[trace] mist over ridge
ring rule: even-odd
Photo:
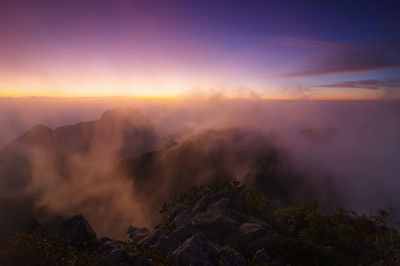
[[[2,170],[6,157],[10,157],[9,146],[19,142],[23,139],[31,144],[21,144],[26,157],[26,166],[7,164],[12,169],[18,169],[17,176],[31,175],[26,182],[19,181],[14,176],[11,185],[2,171],[2,194],[16,196],[15,191],[22,191],[27,196],[35,198],[32,208],[46,213],[40,217],[46,221],[48,214],[66,216],[79,212],[84,213],[96,229],[103,233],[122,235],[128,224],[153,225],[157,222],[158,204],[193,185],[201,185],[220,175],[228,175],[261,188],[271,197],[292,203],[308,199],[317,199],[326,206],[331,207],[342,205],[363,212],[370,212],[391,206],[396,209],[398,200],[397,190],[400,171],[397,161],[400,148],[396,140],[400,132],[400,103],[396,101],[368,102],[281,101],[233,100],[216,98],[205,101],[191,100],[184,102],[102,102],[74,103],[56,108],[53,102],[43,106],[43,112],[37,122],[51,121],[55,124],[62,123],[67,115],[78,124],[51,129],[47,125],[35,126],[24,135],[2,148]],[[2,115],[11,112],[28,126],[29,105],[26,110],[8,105],[8,110],[0,108]],[[79,121],[80,117],[98,117],[103,111],[116,106],[129,107],[106,112],[93,122]],[[11,127],[3,115],[1,120],[6,130],[0,134],[9,134]],[[106,108],[95,115],[95,110]],[[33,99],[31,106],[38,106]]]

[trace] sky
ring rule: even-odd
[[[144,1],[95,1],[81,0],[17,1],[1,0],[0,5],[0,97],[46,96],[51,97],[106,97],[115,96],[137,98],[156,98],[165,99],[189,96],[200,96],[222,94],[229,97],[283,99],[400,99],[400,17],[398,13],[400,6],[398,1],[304,1],[192,1],[188,0]]]

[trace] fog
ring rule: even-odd
[[[279,160],[274,176],[285,179],[284,183],[291,188],[286,193],[296,193],[300,199],[316,198],[330,207],[342,205],[360,212],[372,213],[381,208],[394,207],[395,211],[399,209],[400,161],[400,101],[269,101],[257,99],[230,99],[217,94],[206,98],[195,98],[189,97],[179,100],[134,100],[115,98],[60,99],[52,98],[0,98],[0,145],[2,154],[11,154],[20,148],[28,155],[30,179],[14,185],[15,177],[3,172],[1,178],[3,196],[16,199],[22,195],[35,198],[34,208],[39,210],[66,217],[79,212],[84,214],[100,234],[122,235],[129,224],[148,226],[156,224],[159,218],[156,214],[162,201],[192,185],[200,185],[212,180],[219,171],[251,184],[255,184],[255,160],[258,155],[275,151]],[[145,176],[152,180],[151,187],[139,179],[129,178],[115,166],[128,157],[133,161],[150,151],[159,151],[151,166],[158,168]],[[152,126],[145,121],[136,124],[127,118],[111,124],[100,118],[102,113],[112,108],[130,108],[139,109]],[[12,153],[6,145],[37,124],[44,124],[52,129],[39,128],[29,136],[35,141],[44,140],[44,145],[14,145]],[[139,133],[152,127],[157,138],[143,146],[143,134],[129,135],[126,124],[130,122]],[[71,136],[70,131],[54,129],[61,126],[97,120],[95,124],[82,124],[72,142],[58,144]],[[238,135],[229,136],[224,131],[232,128],[241,129]],[[80,139],[91,132],[85,144],[89,146],[83,150]],[[179,171],[180,167],[192,170],[182,175]],[[189,150],[188,157],[179,155],[184,149]],[[294,181],[296,176],[301,176],[301,182]],[[223,133],[209,134],[207,130]],[[130,148],[125,150],[127,142]],[[215,161],[218,167],[209,161]],[[221,155],[213,158],[212,154]],[[44,133],[50,137],[43,138]],[[257,168],[264,166],[258,163]]]

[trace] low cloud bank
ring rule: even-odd
[[[108,109],[119,106],[138,108],[151,123],[157,139],[149,146],[131,145],[134,155],[121,154],[121,148],[127,146],[124,123],[111,125],[91,133],[96,136],[87,152],[62,152],[58,149],[45,150],[32,145],[24,153],[28,155],[27,167],[30,177],[23,187],[25,195],[35,198],[34,208],[62,216],[83,212],[101,234],[122,235],[129,224],[148,225],[157,223],[157,212],[161,202],[192,185],[200,185],[219,175],[229,175],[264,189],[274,197],[293,201],[311,198],[317,198],[327,206],[343,205],[361,212],[373,212],[380,208],[392,207],[399,209],[400,167],[397,162],[400,155],[400,144],[397,139],[400,134],[400,101],[357,102],[232,100],[221,97],[211,97],[207,99],[187,99],[179,101],[144,101],[115,99],[66,101],[46,99],[44,104],[40,99],[12,99],[0,108],[1,133],[0,141],[8,141],[39,122],[52,127],[99,119],[99,114]],[[2,185],[12,176],[2,174]],[[10,188],[8,197],[17,197]],[[9,145],[2,149],[3,154],[12,154],[6,150]],[[125,163],[124,172],[120,167],[121,161]],[[84,131],[80,131],[76,138],[81,138]],[[47,129],[41,128],[40,135]],[[275,184],[272,180],[285,184]],[[1,189],[8,192],[5,186]]]

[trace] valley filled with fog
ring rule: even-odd
[[[4,98],[0,100],[0,158],[1,226],[7,230],[13,230],[31,216],[46,224],[77,213],[83,213],[100,234],[120,236],[124,234],[128,225],[152,226],[160,222],[159,210],[163,202],[193,186],[204,185],[218,177],[229,176],[256,187],[277,204],[282,206],[316,199],[326,208],[343,206],[361,213],[370,213],[393,206],[396,215],[399,209],[400,143],[400,101],[278,101],[230,99],[218,95],[204,99],[189,98],[181,100],[131,100],[115,98],[60,99],[44,98]]]

